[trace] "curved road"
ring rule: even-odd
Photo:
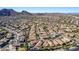
[[[75,47],[77,48],[70,49],[67,51],[79,51],[79,47]]]

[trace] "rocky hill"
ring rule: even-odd
[[[0,10],[0,16],[10,16],[23,15],[32,15],[32,14],[26,11],[18,12],[12,9],[4,9]]]

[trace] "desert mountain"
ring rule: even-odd
[[[12,9],[4,9],[0,10],[0,16],[9,16],[22,15],[32,15],[32,14],[26,11],[18,12]]]

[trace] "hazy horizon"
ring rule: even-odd
[[[24,10],[32,13],[79,13],[79,7],[0,7],[0,10],[5,8],[6,9],[12,9],[18,12],[20,12]]]

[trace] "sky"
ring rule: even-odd
[[[0,7],[0,10],[5,8],[8,9],[14,9],[16,11],[21,12],[23,10],[33,13],[79,13],[79,7]]]

